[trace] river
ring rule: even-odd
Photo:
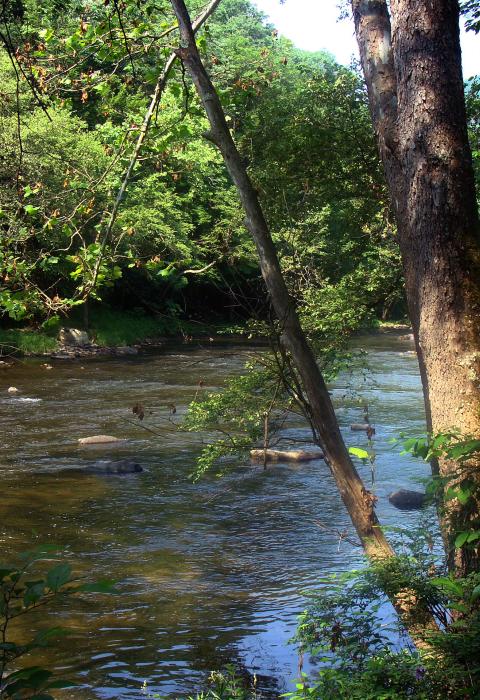
[[[230,662],[259,675],[259,684],[280,693],[290,688],[297,672],[297,651],[289,642],[304,604],[303,591],[313,588],[321,575],[359,565],[362,552],[336,538],[335,532],[351,527],[326,465],[321,460],[300,465],[274,465],[265,471],[239,463],[221,480],[210,476],[195,484],[189,478],[201,445],[199,436],[174,429],[202,381],[207,391],[219,387],[230,374],[239,372],[255,348],[208,344],[170,347],[160,353],[108,360],[50,361],[50,371],[39,358],[20,362],[0,374],[0,406],[3,449],[0,458],[2,487],[0,534],[4,558],[37,544],[54,543],[68,548],[63,557],[87,580],[115,579],[120,596],[86,596],[55,605],[49,613],[34,613],[25,624],[32,627],[63,624],[72,628],[72,635],[34,659],[79,682],[79,686],[61,696],[79,700],[103,698],[141,698],[144,680],[152,694],[191,690],[203,683],[209,671]],[[365,337],[356,342],[367,350],[368,373],[355,366],[353,372],[342,375],[331,389],[344,435],[350,445],[365,447],[366,434],[351,432],[350,423],[362,421],[361,405],[366,402],[375,428],[377,513],[383,525],[413,524],[418,513],[401,513],[389,504],[386,494],[401,487],[418,488],[417,478],[427,475],[427,467],[402,455],[389,441],[401,432],[414,433],[424,430],[423,402],[416,358],[410,342],[388,334]],[[124,477],[81,474],[72,470],[98,459],[132,457],[144,465],[144,473]],[[128,439],[122,446],[84,449],[77,447],[78,438],[102,433]],[[130,410],[139,401],[147,408],[146,425],[155,427],[156,435],[146,431]],[[298,421],[287,426],[292,435],[308,438],[308,429]],[[6,392],[11,384],[20,390],[14,397]],[[329,524],[329,531],[318,527],[317,519]],[[369,483],[371,472],[359,465]]]

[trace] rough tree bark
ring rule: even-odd
[[[457,428],[464,434],[480,435],[480,228],[465,113],[459,34],[459,9],[457,0],[391,0],[389,12],[386,0],[351,0],[356,32],[369,98],[372,119],[396,216],[405,277],[407,301],[414,333],[424,392],[428,429],[435,433]],[[453,565],[452,534],[456,523],[462,521],[462,505],[455,501],[450,508],[449,523],[444,522],[450,559]],[[478,551],[457,552],[456,565],[460,573],[478,568]],[[456,465],[440,460],[439,469],[442,476],[450,476]]]

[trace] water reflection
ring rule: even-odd
[[[121,597],[91,597],[54,608],[49,621],[42,612],[38,624],[66,624],[75,631],[64,648],[48,650],[40,661],[70,674],[78,672],[85,685],[65,694],[68,698],[139,698],[144,678],[152,691],[170,692],[198,684],[210,670],[230,661],[260,674],[262,685],[272,687],[272,678],[280,679],[275,693],[285,690],[298,669],[295,648],[287,645],[303,603],[301,591],[314,585],[320,575],[359,563],[361,553],[317,526],[316,520],[326,521],[334,531],[350,525],[325,464],[320,461],[294,466],[276,465],[265,471],[238,464],[221,482],[210,476],[197,485],[188,480],[200,448],[198,436],[176,431],[171,421],[172,404],[180,417],[202,381],[207,389],[219,386],[230,373],[239,372],[252,351],[245,348],[190,348],[150,356],[107,361],[57,362],[49,373],[36,360],[17,365],[1,377],[0,404],[3,445],[0,465],[3,487],[0,534],[6,554],[31,547],[33,540],[69,546],[75,570],[91,579],[112,578],[121,582]],[[367,400],[376,429],[378,513],[383,523],[411,522],[417,515],[396,512],[384,497],[393,489],[410,485],[427,471],[392,450],[388,440],[400,431],[422,430],[423,414],[416,361],[407,342],[367,339],[370,375],[355,374],[354,386],[346,375],[331,389],[348,442],[362,447],[366,436],[350,432],[349,425],[361,417],[360,403]],[[137,459],[146,470],[136,476],[106,477],[72,472],[96,459]],[[127,438],[127,443],[90,450],[77,448],[77,438],[101,433]],[[156,425],[157,437],[131,421],[131,407],[138,401],[146,407],[148,424]],[[292,436],[308,438],[308,429],[294,422],[286,427]],[[6,394],[9,384],[19,388],[18,397]]]

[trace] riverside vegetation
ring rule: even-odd
[[[60,325],[83,326],[100,345],[124,345],[169,334],[241,327],[245,335],[266,337],[270,345],[219,393],[201,393],[192,404],[184,423],[185,430],[216,432],[199,457],[196,479],[215,467],[221,472],[253,446],[266,450],[279,436],[288,415],[301,415],[324,454],[370,563],[365,569],[325,585],[300,622],[298,643],[321,662],[317,680],[302,680],[291,698],[479,697],[480,522],[478,412],[478,267],[480,236],[475,185],[479,183],[480,85],[477,77],[461,84],[457,4],[437,0],[429,34],[411,36],[409,26],[426,26],[426,3],[371,3],[351,2],[363,68],[339,66],[330,54],[301,52],[276,32],[248,0],[199,3],[135,1],[6,0],[0,9],[1,145],[0,347],[2,351],[51,352]],[[352,459],[372,460],[366,450],[346,451],[325,384],[352,361],[348,341],[357,330],[408,312],[414,329],[426,401],[429,437],[408,442],[405,448],[433,463],[432,489],[439,511],[437,542],[445,543],[445,565],[428,536],[408,532],[389,541],[374,513],[375,498],[362,483]],[[17,598],[22,614],[69,583],[70,571],[59,585],[51,572],[43,579],[19,584],[23,570],[8,568],[3,572],[3,667],[28,650],[7,639],[10,599]],[[53,682],[45,671],[8,675],[0,691],[4,697],[46,699]],[[257,687],[245,688],[230,669],[213,675],[213,687],[202,696],[215,698],[256,697]],[[395,621],[410,639],[402,651],[394,649],[391,633],[377,621],[388,599]],[[431,102],[423,113],[415,100],[426,58],[431,71]],[[478,31],[479,3],[471,0],[462,4],[471,30]],[[378,38],[390,36],[390,10],[399,29],[387,47]],[[440,151],[433,135],[443,129],[445,136]],[[428,176],[416,180],[425,162]]]

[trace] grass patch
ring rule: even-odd
[[[218,335],[239,334],[242,330],[241,326],[224,323],[209,323],[185,320],[173,317],[159,317],[149,316],[140,310],[134,311],[121,311],[105,306],[91,308],[89,319],[89,334],[93,342],[100,346],[129,346],[150,339],[155,339],[167,337],[172,338],[183,336]],[[81,320],[82,316],[79,312],[77,319],[74,314],[64,325],[73,327],[84,328]]]
[[[16,329],[4,330],[0,329],[0,356],[7,356],[19,352],[23,354],[40,354],[52,352],[57,348],[58,344],[56,338],[51,336],[46,333],[39,330],[25,329]]]
[[[88,334],[92,342],[101,347],[109,347],[130,346],[147,340],[168,337],[174,338],[179,336],[220,335],[238,334],[242,330],[240,326],[226,323],[209,324],[195,321],[185,321],[172,317],[158,317],[150,316],[140,311],[121,311],[105,306],[94,306],[90,309]],[[62,326],[83,329],[83,310],[77,309],[68,318],[51,320],[48,327],[36,329],[29,328],[0,330],[0,357],[15,353],[30,354],[41,354],[53,352],[59,348],[58,333]]]
[[[143,341],[148,338],[156,338],[167,335],[176,335],[180,329],[180,323],[175,319],[160,319],[146,315],[141,312],[123,312],[104,307],[91,309],[89,334],[93,341],[100,346],[122,346],[131,345]],[[66,325],[76,325],[70,322]]]

